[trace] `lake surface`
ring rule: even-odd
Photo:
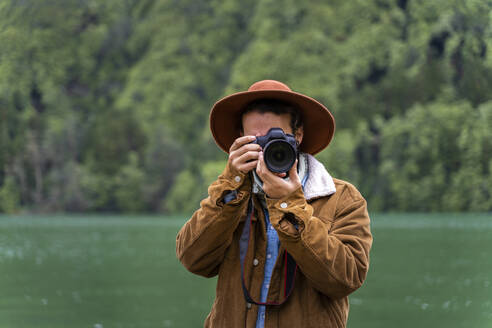
[[[94,328],[115,327],[201,327],[213,301],[215,290],[215,279],[207,279],[195,276],[184,269],[175,257],[175,235],[186,219],[182,217],[83,215],[57,215],[53,216],[0,216],[0,327],[25,328],[88,327]],[[364,286],[349,297],[351,306],[348,327],[465,327],[492,328],[492,214],[372,214],[373,245],[370,271]]]

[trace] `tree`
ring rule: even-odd
[[[215,101],[226,94],[244,90],[255,81],[269,78],[284,81],[294,90],[317,98],[334,113],[338,129],[330,147],[317,156],[334,176],[354,182],[367,198],[373,210],[490,210],[490,133],[490,107],[492,83],[491,1],[421,0],[318,1],[266,0],[255,1],[155,0],[95,1],[89,0],[21,1],[7,0],[0,3],[0,177],[0,211],[16,211],[20,208],[35,211],[192,211],[191,200],[196,203],[205,195],[209,169],[216,175],[225,155],[214,145],[208,126],[209,110]],[[432,127],[428,118],[440,123]],[[463,120],[460,128],[453,119]],[[465,198],[457,190],[467,190]],[[418,180],[418,187],[407,185]]]

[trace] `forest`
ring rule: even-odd
[[[492,0],[335,0],[331,1],[257,0],[49,0],[0,0],[0,213],[110,212],[189,213],[197,208],[209,185],[224,168],[228,156],[215,145],[210,132],[208,119],[211,106],[220,98],[231,93],[245,90],[257,80],[275,79],[286,83],[294,90],[320,100],[333,114],[338,124],[333,143],[317,157],[334,177],[349,181],[359,188],[373,211],[416,212],[492,212]]]

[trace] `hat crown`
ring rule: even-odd
[[[276,90],[291,91],[291,89],[285,84],[281,82],[274,80],[263,80],[255,83],[249,87],[248,91],[252,91],[271,90]]]

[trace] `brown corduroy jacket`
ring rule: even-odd
[[[360,287],[365,279],[369,265],[369,253],[372,243],[369,218],[365,200],[353,185],[331,177],[314,157],[309,156],[309,176],[303,192],[301,188],[281,199],[266,199],[271,223],[277,231],[280,242],[279,255],[272,275],[268,296],[268,302],[281,302],[284,297],[284,250],[288,251],[295,260],[298,266],[292,293],[285,303],[279,306],[266,306],[265,327],[346,327],[349,309],[348,295]],[[244,272],[245,284],[254,300],[259,301],[264,272],[266,241],[266,228],[260,204],[251,193],[251,178],[227,166],[222,174],[208,189],[209,197],[203,200],[200,207],[178,233],[176,244],[177,257],[188,270],[196,274],[207,277],[218,276],[215,300],[212,309],[205,322],[205,327],[255,327],[259,306],[247,303],[242,290],[239,254],[239,240],[246,217],[249,198],[254,197],[255,210],[252,219],[250,243],[245,259]],[[238,190],[237,198],[224,205],[223,196],[232,190]]]

